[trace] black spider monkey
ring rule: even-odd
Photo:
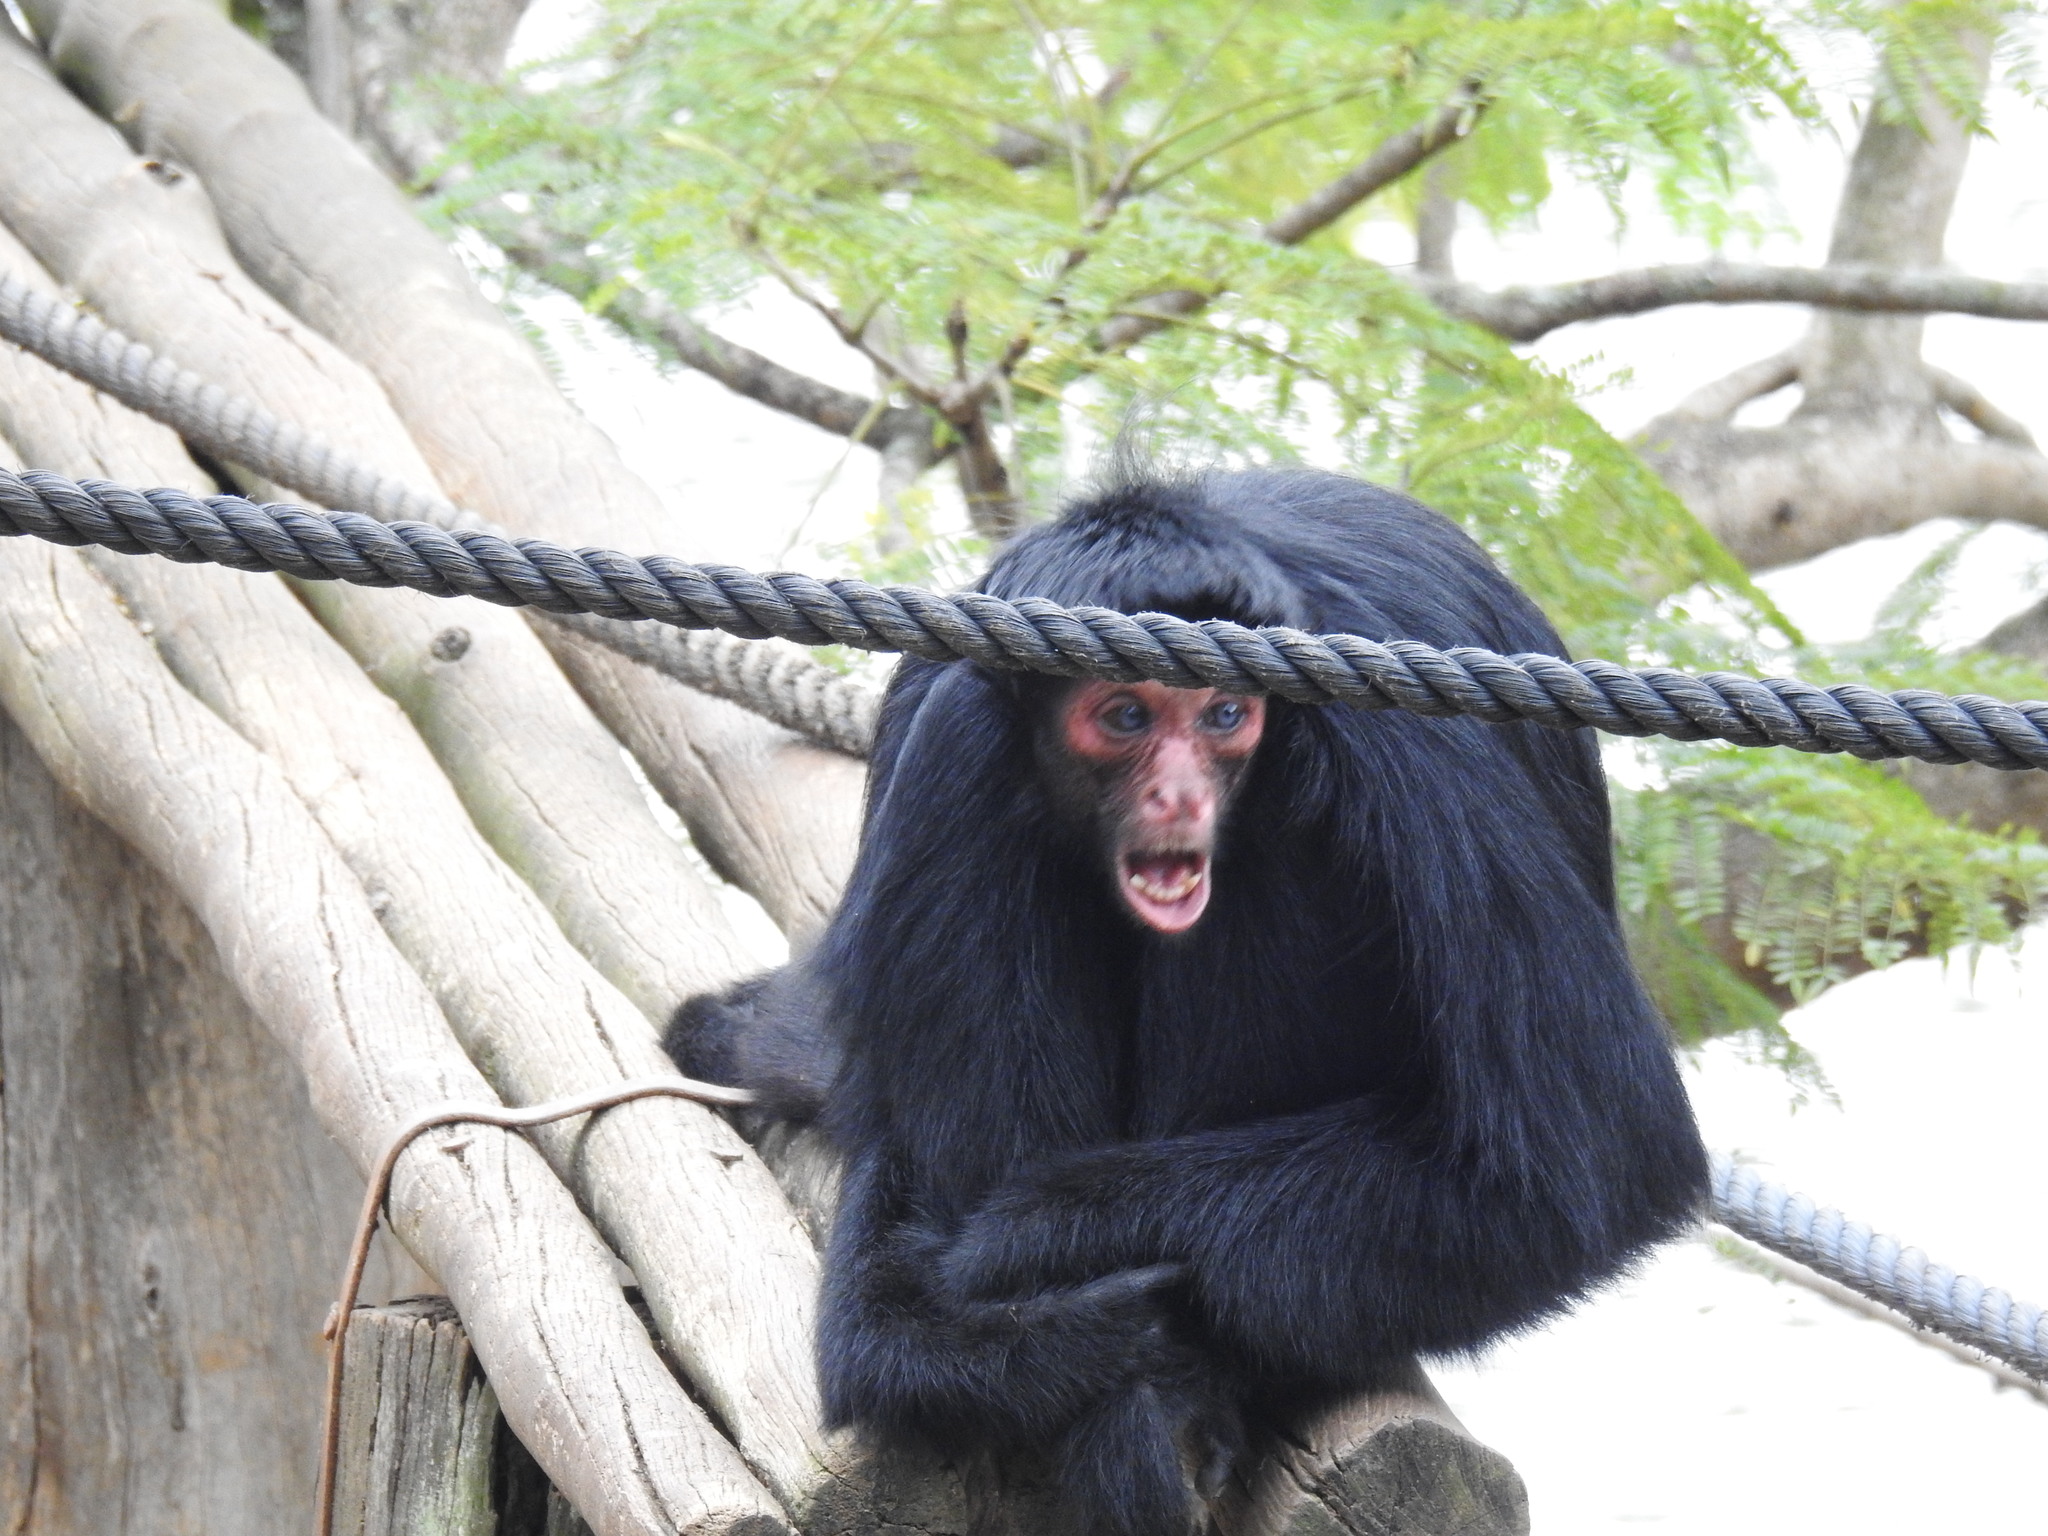
[[[827,1260],[818,1356],[830,1419],[959,1454],[1026,1446],[1048,1456],[1077,1514],[1114,1536],[1186,1536],[1258,1427],[1384,1382],[1408,1356],[1464,1352],[1557,1312],[1693,1221],[1705,1194],[1706,1161],[1662,1024],[1633,975],[1616,916],[1604,780],[1591,735],[1139,685],[1075,683],[906,659],[882,708],[859,861],[836,917],[812,954],[680,1012],[668,1044],[686,1071],[759,1088],[776,1114],[818,1121],[844,1157],[844,1187]],[[1560,639],[1534,606],[1454,525],[1406,496],[1335,475],[1295,470],[1132,481],[1085,501],[1002,551],[981,589],[998,596],[1560,655]]]

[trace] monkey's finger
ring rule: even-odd
[[[1187,1277],[1187,1266],[1176,1263],[1165,1263],[1111,1273],[1076,1286],[1041,1291],[1024,1299],[984,1304],[996,1307],[1021,1324],[1042,1324],[1063,1317],[1107,1317],[1123,1311],[1135,1311],[1157,1294]]]
[[[1156,1264],[1114,1272],[1073,1288],[1071,1292],[1075,1299],[1102,1305],[1125,1299],[1134,1299],[1158,1293],[1187,1278],[1190,1271],[1185,1263],[1163,1262]]]

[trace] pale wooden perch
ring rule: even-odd
[[[339,344],[379,380],[447,494],[517,532],[633,550],[687,553],[692,530],[677,527],[603,434],[568,404],[529,348],[363,154],[315,109],[302,84],[283,64],[202,0],[32,0],[26,11],[61,72],[92,101],[127,125],[137,147],[193,169],[208,189],[241,265],[290,309]],[[551,636],[572,676],[684,817],[715,864],[760,899],[786,931],[810,932],[829,910],[851,857],[860,773],[840,755],[812,748],[731,706],[683,688],[587,644]]]
[[[490,1089],[463,1053],[425,985],[383,933],[364,890],[273,765],[185,691],[78,555],[25,541],[0,545],[0,700],[65,786],[163,870],[202,919],[244,996],[302,1062],[324,1123],[365,1170],[395,1126],[436,1101],[492,1101]],[[393,1230],[449,1290],[520,1434],[603,1535],[727,1529],[737,1520],[779,1516],[779,1508],[668,1374],[612,1279],[610,1257],[538,1154],[520,1138],[490,1131],[436,1132],[402,1162],[389,1200]]]
[[[87,557],[149,628],[180,679],[250,741],[272,755],[375,900],[387,929],[431,985],[464,1047],[515,1104],[672,1071],[651,1023],[569,945],[531,891],[501,864],[471,824],[444,774],[401,714],[276,582],[98,552]],[[816,1289],[816,1256],[764,1168],[724,1122],[697,1105],[653,1100],[608,1113],[592,1128],[543,1131],[540,1141],[642,1280],[666,1335],[755,1466],[784,1493],[801,1493],[825,1456],[808,1352],[809,1320]],[[40,465],[151,480],[160,465],[136,453],[88,451],[68,426],[92,410],[92,391],[20,354],[12,436]],[[538,806],[577,789],[544,782],[556,756],[536,753],[519,767]],[[140,441],[160,431],[103,402],[98,419],[131,422]]]

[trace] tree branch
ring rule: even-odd
[[[1957,375],[1930,366],[1926,370],[1939,404],[1966,420],[1988,438],[2032,450],[2038,448],[2035,439],[2025,425],[1995,405],[1974,385]]]
[[[601,289],[610,289],[598,312],[626,333],[718,381],[733,392],[827,431],[879,450],[905,435],[931,436],[931,421],[923,409],[881,405],[873,399],[826,384],[718,335],[663,298],[599,266],[579,240],[536,217],[515,215],[501,205],[470,211],[469,220],[521,270],[587,304]]]
[[[68,550],[0,549],[0,698],[57,780],[171,881],[214,939],[222,965],[254,1012],[301,1064],[323,1125],[364,1170],[397,1126],[438,1101],[492,1102],[493,1092],[462,1051],[427,986],[386,935],[367,893],[274,764],[178,683],[103,584]],[[618,1289],[611,1256],[537,1151],[520,1137],[451,1135],[405,1159],[390,1204],[392,1229],[448,1289],[515,1430],[598,1529],[622,1536],[780,1528],[783,1511],[670,1374]]]
[[[1275,217],[1260,231],[1264,239],[1282,247],[1297,244],[1332,224],[1367,199],[1409,174],[1423,163],[1468,136],[1487,105],[1479,80],[1469,78],[1459,86],[1452,99],[1434,117],[1387,140],[1357,165],[1291,209]]]
[[[1420,286],[1445,312],[1518,342],[1529,342],[1567,324],[1688,304],[1792,303],[1872,313],[1915,314],[1950,312],[2013,320],[2048,321],[2048,284],[2008,282],[1929,270],[1906,271],[1850,266],[1816,269],[1707,262],[1630,270],[1566,284],[1487,291],[1468,284],[1422,281]]]
[[[1434,117],[1387,140],[1353,168],[1266,224],[1260,231],[1262,238],[1281,247],[1294,245],[1325,228],[1363,202],[1469,135],[1486,103],[1477,80],[1468,80]],[[1174,289],[1142,297],[1097,330],[1097,346],[1104,351],[1123,350],[1165,327],[1200,311],[1215,295],[1192,289]]]
[[[1675,422],[1724,422],[1745,404],[1796,383],[1799,376],[1799,348],[1794,348],[1747,365],[1715,381],[1694,390],[1669,411],[1645,429],[1645,436],[1655,434],[1663,424]]]

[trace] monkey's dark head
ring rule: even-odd
[[[1134,920],[1155,933],[1175,936],[1192,929],[1209,907],[1220,839],[1268,725],[1266,700],[1209,689],[1177,689],[1159,683],[1018,681],[1011,689],[1031,730],[1039,780],[1054,812],[1085,844]],[[1126,612],[1161,612],[1192,620],[1219,618],[1254,626],[1303,622],[1295,586],[1207,500],[1202,481],[1124,486],[1073,506],[1060,520],[1021,538],[995,562],[983,589],[1009,599],[1035,595],[1071,606],[1103,606]]]

